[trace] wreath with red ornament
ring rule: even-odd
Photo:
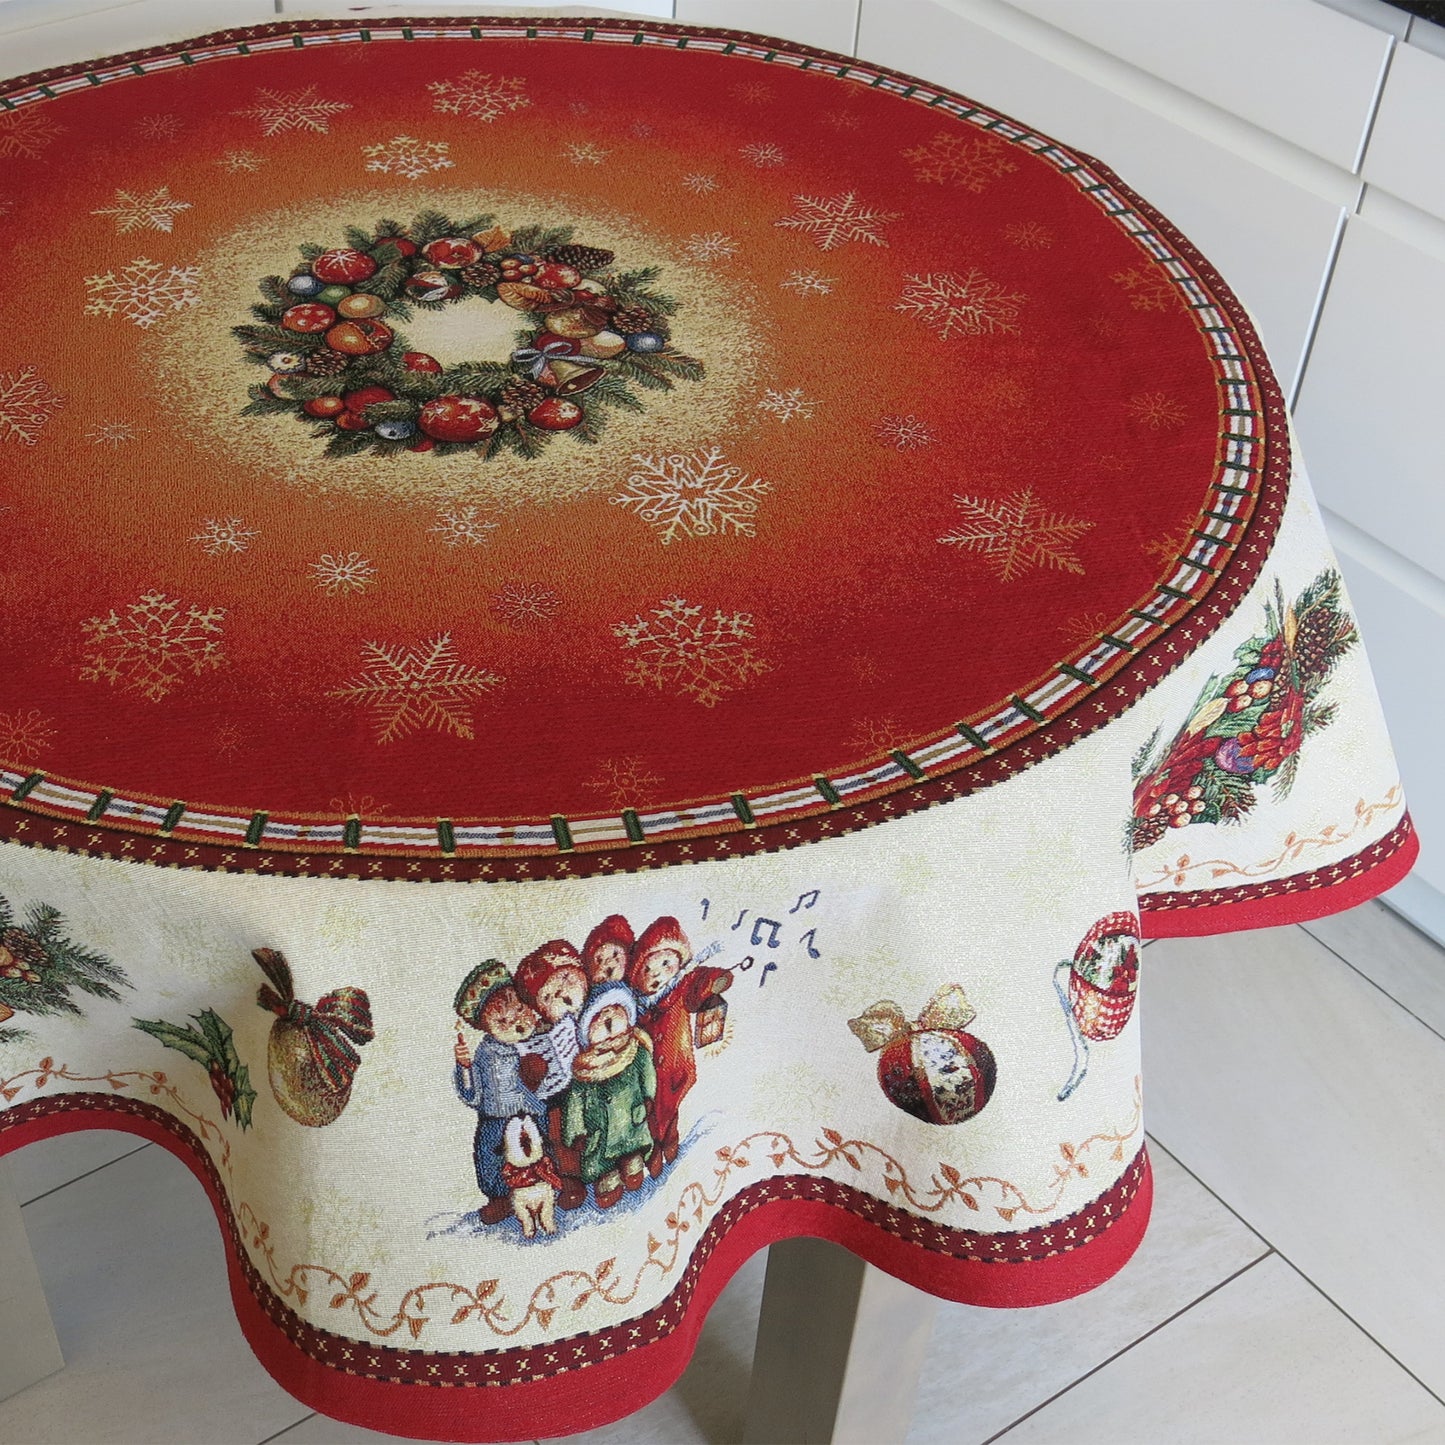
[[[267,380],[252,387],[242,415],[291,415],[326,440],[325,455],[475,452],[488,459],[506,450],[532,459],[563,432],[596,443],[611,409],[643,410],[639,390],[665,391],[703,376],[702,363],[674,348],[670,330],[678,302],[654,288],[660,269],[616,270],[614,252],[575,242],[573,229],[526,225],[508,231],[486,215],[459,219],[428,210],[407,223],[383,219],[370,231],[351,226],[339,246],[304,245],[292,274],[263,277],[252,323],[232,328],[248,359],[270,372]],[[480,358],[449,365],[410,347],[399,328],[419,310],[442,310],[472,296],[516,311],[519,327],[508,358]]]
[[[1191,825],[1238,822],[1256,805],[1258,787],[1270,783],[1276,797],[1286,797],[1296,778],[1303,741],[1330,725],[1336,707],[1318,698],[1339,662],[1359,640],[1354,621],[1343,605],[1340,574],[1331,569],[1319,574],[1290,605],[1276,582],[1275,597],[1266,603],[1265,631],[1241,644],[1235,651],[1235,667],[1205,685],[1186,724],[1157,758],[1158,733],[1149,739],[1134,760],[1135,794],[1129,841],[1136,851],[1155,842],[1171,830]]]

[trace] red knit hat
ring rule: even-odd
[[[537,992],[558,969],[567,965],[582,969],[581,958],[573,945],[561,938],[543,944],[525,957],[515,969],[514,980],[519,995],[529,1007],[537,1008]]]
[[[584,963],[590,966],[598,949],[609,943],[620,945],[625,955],[629,955],[635,941],[633,931],[625,916],[615,913],[605,918],[591,930],[586,939],[582,951]],[[589,977],[592,972],[588,967]]]
[[[678,920],[670,916],[662,916],[649,925],[638,939],[632,951],[628,971],[628,981],[634,988],[638,987],[644,965],[650,953],[662,950],[674,951],[680,954],[683,967],[692,959],[692,947]]]

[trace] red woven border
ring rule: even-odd
[[[568,1434],[615,1421],[650,1402],[676,1382],[690,1359],[706,1313],[733,1273],[755,1251],[781,1239],[804,1236],[828,1239],[929,1294],[981,1306],[1011,1308],[1053,1303],[1092,1289],[1123,1267],[1142,1239],[1152,1206],[1152,1173],[1144,1144],[1111,1189],[1071,1216],[1031,1231],[1000,1234],[946,1228],[901,1211],[852,1187],[810,1176],[780,1176],[746,1190],[729,1203],[700,1235],[681,1281],[661,1305],[613,1329],[565,1337],[542,1347],[472,1353],[405,1351],[324,1331],[299,1319],[266,1283],[248,1257],[215,1166],[192,1131],[161,1109],[140,1100],[69,1092],[0,1112],[0,1155],[57,1133],[100,1127],[132,1132],[167,1148],[191,1168],[210,1196],[225,1243],[232,1298],[243,1332],[263,1365],[289,1393],[320,1411],[358,1425],[416,1438],[479,1441],[535,1439],[538,1433]]]
[[[1097,160],[989,107],[985,109],[1086,162],[1189,263],[1233,328],[1262,402],[1265,421],[1264,458],[1256,507],[1213,589],[1196,599],[1191,609],[1090,695],[1053,720],[1017,733],[1010,741],[975,761],[919,782],[883,784],[867,798],[780,822],[729,823],[671,840],[560,849],[462,850],[451,856],[400,851],[250,847],[171,838],[119,819],[90,824],[61,820],[31,800],[0,805],[0,839],[93,856],[215,871],[416,881],[509,880],[606,875],[787,849],[870,826],[981,790],[1054,755],[1118,717],[1179,666],[1216,631],[1256,580],[1271,550],[1287,495],[1291,455],[1283,397],[1249,318],[1223,279],[1178,230]],[[408,27],[588,27],[732,40],[866,71],[972,106],[966,97],[906,74],[836,53],[744,32],[640,20],[476,17],[367,18],[365,28],[371,32]],[[183,42],[188,48],[288,35],[355,32],[361,20],[306,20],[224,30]],[[177,53],[177,42],[19,77],[4,86],[8,95],[95,70]],[[786,791],[788,783],[754,789],[757,794]],[[547,818],[537,819],[499,821],[548,826]],[[459,828],[472,820],[453,818]]]
[[[1138,907],[1146,938],[1194,936],[1298,923],[1355,907],[1393,887],[1407,875],[1417,860],[1420,842],[1407,812],[1390,832],[1366,848],[1328,867],[1259,883],[1205,890],[1141,894]]]

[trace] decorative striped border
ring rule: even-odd
[[[328,45],[431,40],[530,39],[704,50],[825,73],[934,108],[1021,146],[1055,167],[1126,231],[1171,282],[1201,331],[1221,390],[1222,421],[1213,479],[1187,550],[1139,607],[1130,609],[1074,661],[1060,663],[1017,693],[911,748],[840,776],[796,779],[768,791],[607,817],[492,820],[368,820],[225,809],[102,788],[61,777],[0,766],[0,838],[167,865],[271,873],[431,879],[588,876],[792,847],[977,791],[1058,751],[1122,713],[1213,633],[1258,575],[1276,532],[1289,480],[1289,444],[1282,396],[1248,318],[1222,280],[1181,234],[1098,162],[945,90],[829,52],[790,44],[786,50],[746,33],[642,22],[413,21],[357,27],[340,21],[304,21],[218,32],[179,50],[160,46],[75,69],[62,67],[18,79],[0,102],[9,111],[77,90],[213,60]],[[25,812],[57,820],[50,831]]]

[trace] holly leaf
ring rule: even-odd
[[[233,1115],[239,1128],[245,1129],[251,1127],[253,1106],[257,1096],[249,1081],[249,1072],[247,1066],[238,1064],[232,1073],[235,1090],[232,1107]]]
[[[198,1063],[209,1067],[212,1057],[209,1042],[192,1026],[180,1026],[166,1021],[133,1019],[133,1026],[157,1039],[163,1046],[177,1050]]]

